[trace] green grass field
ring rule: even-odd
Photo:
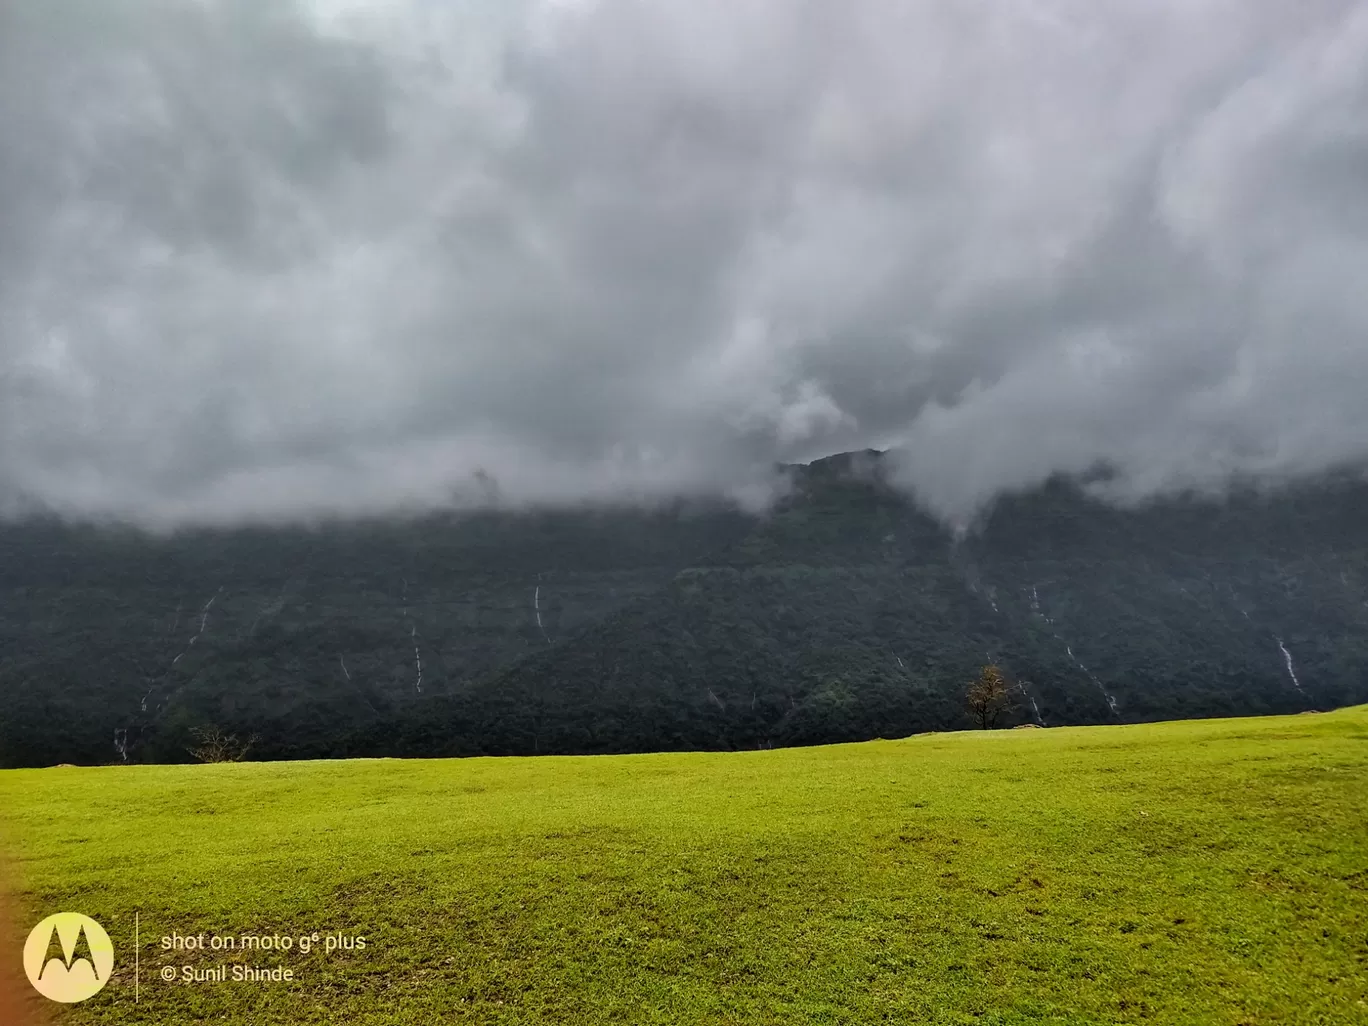
[[[81,911],[104,923],[116,945],[116,977],[92,1000],[60,1010],[64,1023],[635,1023],[1368,1024],[1368,706],[1320,715],[1146,725],[925,735],[896,741],[752,753],[60,769],[0,772],[0,806],[22,884],[21,911],[33,922],[55,911]],[[312,934],[366,937],[365,951],[163,952],[162,935]],[[294,982],[162,982],[163,966],[289,965]],[[141,963],[135,1004],[135,911]]]

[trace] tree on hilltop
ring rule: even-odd
[[[236,734],[229,734],[214,726],[192,728],[191,733],[196,743],[186,750],[197,760],[204,763],[233,762],[242,761],[250,749],[260,738],[255,734],[245,740],[240,740]]]
[[[981,728],[988,729],[995,727],[999,718],[1007,707],[1008,689],[1004,676],[996,664],[984,666],[978,679],[970,683],[965,693],[970,711],[978,721]]]

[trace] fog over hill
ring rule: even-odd
[[[1366,455],[1368,181],[1362,125],[1368,109],[1368,6],[1349,0],[1186,0],[1154,3],[721,0],[514,0],[460,5],[339,0],[10,0],[0,17],[0,475],[3,506],[169,527],[437,509],[480,501],[485,470],[504,504],[729,495],[757,509],[775,498],[767,468],[870,445],[905,452],[894,480],[943,517],[963,520],[998,494],[1109,464],[1124,495],[1314,473]]]

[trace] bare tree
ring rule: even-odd
[[[1000,716],[1007,709],[1008,697],[1008,688],[1003,674],[995,664],[983,667],[979,678],[968,686],[966,696],[970,710],[984,730],[995,727]]]
[[[234,762],[242,760],[250,749],[259,739],[258,735],[252,735],[244,741],[239,739],[236,734],[227,734],[217,726],[191,728],[191,733],[196,743],[186,750],[197,760],[204,763]]]

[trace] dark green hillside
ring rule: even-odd
[[[1273,499],[1241,494],[1222,507],[1183,502],[1126,512],[1103,506],[1063,482],[1000,504],[977,530],[958,541],[883,485],[872,454],[815,463],[799,480],[801,488],[765,523],[706,565],[684,569],[668,586],[553,649],[536,655],[447,703],[446,712],[409,710],[417,719],[402,742],[390,735],[371,748],[436,746],[447,752],[603,752],[647,749],[744,748],[851,740],[969,726],[961,698],[962,686],[986,660],[1002,662],[1016,687],[1013,722],[1086,723],[1283,712],[1350,704],[1368,697],[1368,555],[1357,533],[1365,492],[1342,484]],[[430,733],[433,720],[450,725],[442,740]]]
[[[973,584],[995,604],[1027,646],[1009,649],[1023,674],[1039,676],[1053,653],[1066,644],[1116,699],[1124,719],[1145,719],[1285,711],[1298,707],[1329,707],[1363,700],[1368,676],[1368,489],[1334,480],[1272,497],[1239,492],[1221,504],[1175,501],[1122,512],[1089,501],[1062,483],[999,504],[981,531],[965,540],[962,559]]]
[[[138,534],[41,522],[0,528],[0,762],[12,764],[121,761],[125,743],[129,760],[182,760],[190,726],[210,723],[261,735],[256,753],[266,758],[342,755],[344,738],[362,727],[393,718],[408,704],[442,693],[542,649],[668,581],[678,569],[750,529],[749,520],[726,509],[678,507],[653,511],[620,510],[434,517],[396,523],[335,524],[312,529],[196,531],[156,540]]]
[[[157,541],[129,533],[35,523],[0,529],[0,760],[8,764],[183,760],[192,727],[211,725],[257,737],[257,758],[751,748],[853,740],[970,726],[961,698],[964,682],[990,659],[1006,669],[1016,705],[1006,722],[1092,723],[1300,711],[1368,701],[1368,487],[1332,479],[1271,496],[1239,491],[1222,504],[1183,499],[1127,510],[1101,504],[1067,481],[1000,501],[972,531],[956,537],[885,483],[881,455],[864,451],[794,468],[792,493],[762,519],[715,507],[455,516],[299,530],[199,531]]]

